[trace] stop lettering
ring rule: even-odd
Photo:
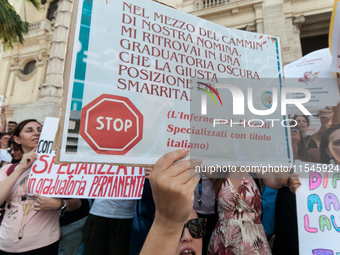
[[[142,139],[143,129],[143,117],[139,110],[136,108],[128,98],[114,95],[103,94],[91,102],[83,108],[81,113],[80,134],[93,150],[100,154],[124,155],[130,150]]]

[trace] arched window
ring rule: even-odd
[[[55,20],[56,12],[58,8],[58,4],[59,0],[54,0],[56,1],[51,2],[48,9],[47,16],[46,18],[51,21],[54,21]]]
[[[24,66],[23,70],[20,70],[20,71],[23,75],[27,75],[33,72],[36,67],[36,60],[33,60],[29,62]]]

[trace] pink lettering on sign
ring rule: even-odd
[[[326,172],[324,176],[323,187],[326,188],[327,187],[328,181],[328,175]]]
[[[305,229],[306,231],[312,233],[316,233],[318,230],[315,228],[313,228],[309,227],[309,219],[308,215],[305,215],[304,217],[304,221]]]
[[[309,185],[309,189],[312,190],[313,190],[319,187],[322,181],[322,178],[320,174],[315,172],[310,172]]]

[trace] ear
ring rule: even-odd
[[[332,158],[333,158],[333,156],[328,148],[325,149],[325,150],[329,157]]]
[[[21,144],[21,141],[19,137],[15,136],[13,136],[13,139],[15,143],[20,144]]]

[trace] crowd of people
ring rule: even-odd
[[[295,194],[301,184],[297,174],[281,173],[262,178],[253,173],[229,172],[227,176],[222,178],[213,178],[209,175],[190,176],[190,170],[203,162],[198,159],[194,160],[178,161],[190,152],[187,148],[171,152],[161,157],[153,167],[145,169],[146,178],[142,198],[138,200],[133,200],[53,198],[39,195],[29,196],[26,189],[31,166],[37,158],[36,150],[42,128],[42,124],[31,118],[18,123],[6,121],[3,106],[1,112],[1,148],[0,157],[1,161],[0,178],[0,254],[30,254],[97,255],[116,254],[120,255],[153,254],[197,255],[234,254],[299,254]],[[296,160],[340,165],[340,125],[334,125],[332,118],[334,114],[332,108],[328,107],[319,112],[320,128],[314,135],[307,135],[307,130],[310,123],[308,116],[293,116],[298,126],[291,128],[293,153]],[[265,188],[278,189],[275,208],[274,246],[270,247],[263,223],[262,194]]]

